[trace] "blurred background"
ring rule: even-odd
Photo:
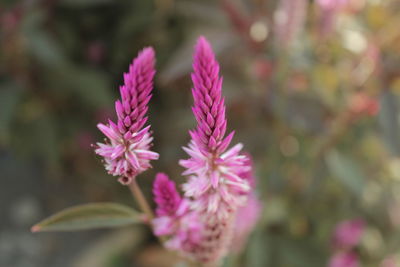
[[[103,139],[95,124],[115,117],[113,108],[123,76],[133,58],[143,46],[155,46],[157,54],[157,71],[154,94],[150,107],[150,120],[155,137],[155,150],[162,156],[153,169],[141,175],[139,182],[149,197],[154,174],[158,171],[165,171],[178,182],[182,182],[178,160],[187,157],[181,148],[189,141],[188,130],[196,126],[190,107],[192,103],[190,88],[191,55],[196,38],[201,34],[210,40],[220,61],[227,106],[228,129],[237,131],[233,142],[243,142],[247,151],[253,156],[258,180],[257,193],[263,204],[263,211],[256,229],[242,252],[228,258],[224,266],[277,267],[319,267],[341,261],[343,266],[400,267],[400,5],[397,0],[231,0],[213,1],[175,0],[134,1],[130,0],[1,0],[0,8],[0,267],[95,267],[168,266],[168,256],[144,226],[114,230],[101,230],[73,233],[29,233],[31,225],[59,210],[79,203],[110,201],[135,205],[127,190],[105,171],[90,145]]]

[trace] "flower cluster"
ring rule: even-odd
[[[227,125],[225,114],[224,98],[222,96],[222,79],[219,75],[219,67],[214,54],[206,38],[200,37],[195,48],[192,79],[194,85],[192,91],[194,102],[192,110],[197,121],[197,126],[194,130],[189,132],[192,139],[187,147],[183,148],[191,158],[181,160],[180,165],[187,169],[182,174],[188,177],[188,181],[181,186],[184,192],[183,208],[168,217],[160,216],[154,220],[155,234],[170,236],[166,246],[172,247],[186,256],[198,261],[209,264],[217,264],[230,248],[230,243],[234,237],[233,228],[238,224],[236,215],[238,211],[246,215],[250,214],[248,224],[239,225],[237,241],[243,243],[256,222],[259,211],[259,203],[255,200],[251,202],[246,202],[250,193],[252,181],[251,162],[248,156],[241,154],[242,144],[238,144],[228,149],[233,137],[233,132],[225,136]],[[157,189],[154,193],[159,209],[163,210],[163,204],[160,200],[161,190]],[[175,222],[168,226],[169,233],[156,231],[163,226],[165,220]],[[188,235],[188,229],[196,227],[200,229],[195,237]],[[155,184],[155,189],[159,187],[159,177]],[[167,199],[175,199],[176,193],[173,197]],[[170,246],[171,242],[176,246]]]
[[[144,48],[130,66],[129,72],[124,74],[124,85],[120,87],[121,99],[116,101],[115,107],[119,122],[115,123],[110,120],[107,125],[99,123],[98,127],[109,140],[104,143],[97,143],[96,153],[104,158],[104,164],[106,169],[110,174],[120,177],[119,181],[123,184],[129,184],[137,175],[151,167],[150,160],[158,159],[158,154],[150,150],[152,139],[150,131],[150,126],[143,128],[147,120],[146,114],[148,109],[148,103],[151,97],[151,92],[153,88],[153,78],[155,74],[154,64],[155,66],[154,50],[151,48]]]
[[[209,265],[217,265],[229,249],[237,251],[243,247],[249,234],[257,221],[260,210],[260,204],[252,191],[254,184],[251,158],[241,152],[243,145],[239,143],[228,149],[234,133],[226,134],[227,124],[224,99],[222,95],[222,79],[219,75],[219,65],[209,43],[205,38],[200,37],[195,48],[192,79],[194,85],[192,91],[194,102],[192,110],[197,121],[197,127],[190,132],[191,140],[188,146],[183,148],[191,158],[179,161],[180,165],[187,169],[182,173],[189,179],[182,185],[183,197],[178,193],[175,183],[162,173],[157,174],[153,188],[154,200],[157,205],[156,216],[151,222],[155,235],[163,237],[165,247],[179,252],[184,256]],[[108,138],[105,143],[98,143],[95,152],[104,158],[105,167],[110,174],[121,177],[119,181],[123,184],[130,184],[136,176],[150,167],[150,160],[158,159],[158,154],[150,150],[152,139],[149,126],[145,127],[147,119],[146,114],[153,86],[154,68],[154,51],[150,48],[145,48],[136,58],[124,78],[125,84],[120,88],[121,100],[116,101],[115,107],[118,117],[117,124],[110,120],[107,125],[99,123],[98,127]],[[230,245],[233,239],[237,245]],[[150,220],[153,215],[148,212]]]
[[[333,237],[333,241],[334,253],[329,262],[329,267],[356,267],[360,266],[358,254],[353,250],[359,243],[364,232],[365,222],[361,219],[354,219],[341,222],[336,227]]]

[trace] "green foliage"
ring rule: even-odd
[[[112,228],[135,224],[141,222],[140,213],[126,206],[113,203],[96,203],[94,204],[88,204],[76,206],[63,210],[40,222],[31,228],[33,232],[54,231],[72,231],[93,229],[100,228]]]

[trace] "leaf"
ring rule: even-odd
[[[380,101],[380,105],[379,122],[381,126],[382,132],[383,137],[386,144],[392,155],[396,156],[400,156],[400,138],[399,140],[400,132],[400,127],[398,119],[399,110],[398,99],[396,95],[389,91],[385,91],[382,95]]]
[[[363,193],[365,175],[364,174],[357,164],[349,157],[343,154],[333,150],[327,155],[325,159],[329,169],[332,174],[342,182],[342,184],[355,194],[359,196]]]
[[[87,204],[76,206],[63,210],[44,220],[32,227],[32,232],[51,231],[70,231],[91,229],[100,228],[106,228],[122,226],[138,223],[140,222],[140,213],[126,206],[113,203],[97,203],[93,204]]]

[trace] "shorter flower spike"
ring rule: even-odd
[[[335,229],[333,239],[334,246],[339,249],[342,248],[352,248],[358,245],[361,239],[365,229],[365,221],[359,218],[355,219],[343,221],[338,224]]]
[[[161,216],[169,215],[171,216],[175,214],[179,207],[182,199],[176,189],[175,183],[169,179],[167,175],[163,173],[158,173],[154,182],[153,186],[153,190],[154,200],[157,204],[156,215]]]
[[[121,100],[116,101],[115,107],[118,118],[117,124],[109,120],[107,125],[99,123],[97,126],[109,140],[104,143],[97,143],[96,153],[104,158],[104,164],[107,171],[114,176],[120,176],[119,181],[123,184],[130,184],[132,180],[139,174],[151,167],[150,160],[156,160],[160,155],[150,150],[153,138],[151,137],[150,126],[142,128],[147,121],[146,115],[148,108],[148,103],[151,97],[151,91],[153,88],[153,80],[155,73],[154,64],[155,66],[154,50],[149,47],[142,50],[130,66],[129,72],[124,74],[124,85],[120,87]]]
[[[329,259],[328,267],[360,267],[359,259],[358,255],[354,252],[350,252],[352,251],[348,252],[339,252],[331,257],[330,261]]]
[[[154,200],[157,204],[156,217],[152,222],[153,226],[154,234],[158,236],[166,236],[168,239],[165,244],[166,247],[173,250],[177,250],[186,255],[189,248],[194,248],[200,239],[201,235],[202,226],[196,212],[190,211],[189,199],[182,199],[176,189],[174,182],[170,180],[166,174],[162,173],[158,173],[153,186],[153,190]]]

